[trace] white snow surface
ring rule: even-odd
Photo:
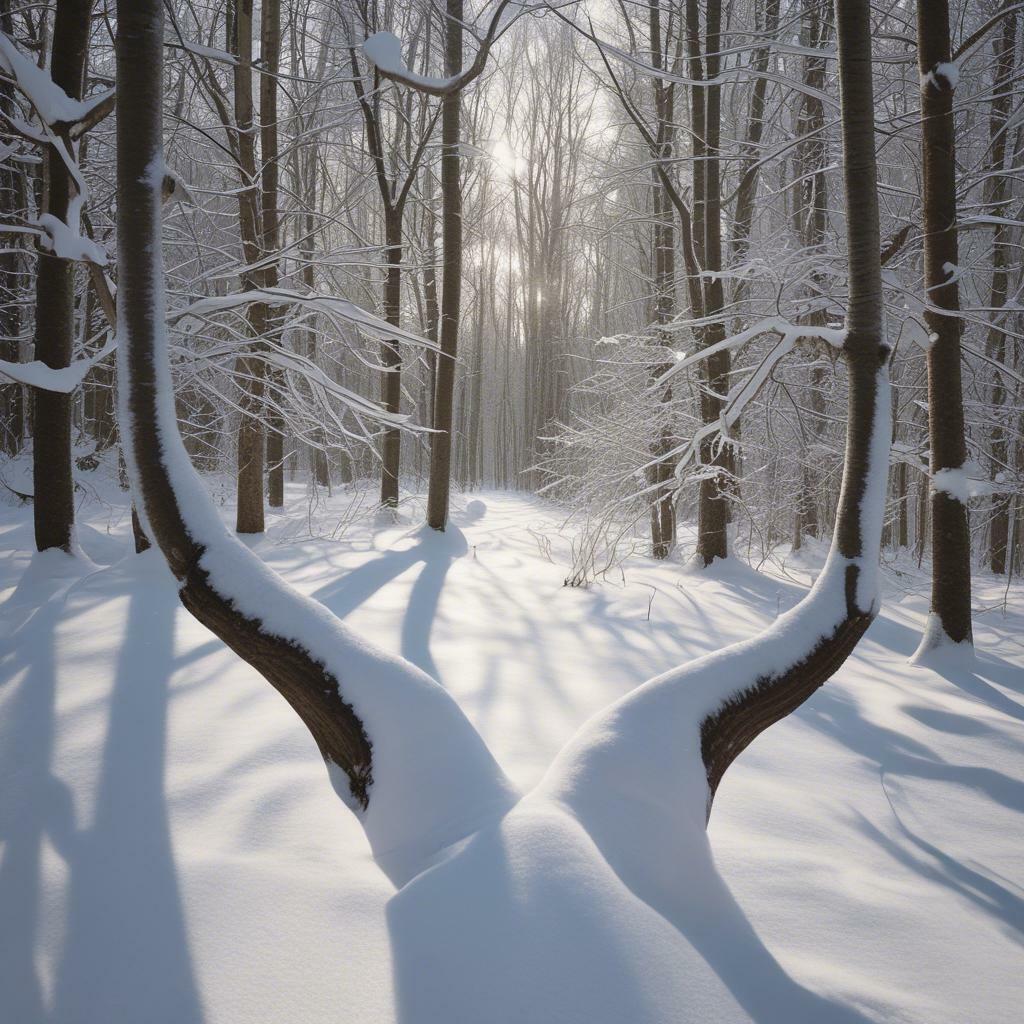
[[[291,587],[249,551],[240,538],[225,526],[185,450],[177,424],[164,321],[162,242],[158,239],[149,251],[154,264],[153,293],[148,297],[159,325],[156,336],[143,342],[152,345],[156,392],[154,415],[159,451],[147,454],[161,463],[189,538],[201,551],[197,567],[206,572],[212,589],[248,618],[258,620],[262,631],[302,650],[328,671],[342,699],[352,707],[373,747],[369,807],[359,807],[346,776],[336,765],[329,774],[338,795],[359,817],[379,864],[397,885],[414,876],[432,854],[478,829],[484,819],[505,812],[515,800],[515,791],[456,702],[437,682],[410,661],[391,655],[348,628],[323,605]],[[118,336],[119,418],[122,439],[133,438],[129,355],[135,342],[119,308]],[[154,205],[159,209],[159,188],[165,173],[163,158],[156,153],[145,171]],[[124,444],[131,479],[138,479],[131,443]],[[150,527],[144,499],[137,508],[149,536],[158,539]],[[457,533],[437,539],[446,546],[458,542]]]
[[[883,579],[888,603],[847,665],[798,712],[766,733],[733,765],[718,793],[709,834],[690,828],[670,861],[629,841],[635,816],[672,823],[685,794],[657,788],[645,808],[624,771],[619,794],[596,800],[584,830],[572,806],[572,773],[550,762],[581,725],[656,673],[750,637],[780,615],[778,634],[810,628],[787,615],[821,569],[826,552],[809,542],[782,579],[729,561],[706,572],[634,557],[623,584],[562,588],[567,543],[560,510],[525,496],[487,493],[458,501],[449,538],[421,531],[421,502],[405,505],[399,520],[359,520],[337,540],[328,539],[353,495],[339,493],[309,520],[306,487],[290,483],[286,507],[248,547],[290,584],[441,683],[466,712],[519,790],[540,788],[397,891],[375,863],[360,823],[338,803],[311,737],[281,697],[180,607],[174,582],[157,554],[131,555],[128,509],[111,465],[84,476],[79,535],[86,557],[32,556],[31,509],[0,506],[0,982],[5,1020],[233,1024],[293,1020],[308,1024],[501,1024],[505,1022],[842,1024],[1017,1024],[1020,1004],[1020,948],[1024,932],[1024,588],[1011,584],[1007,609],[977,616],[977,655],[935,651],[927,666],[908,665],[927,615],[927,566]],[[1000,602],[1005,581],[979,574],[976,604],[991,609]],[[530,530],[552,539],[551,562]],[[649,706],[652,745],[662,723]]]

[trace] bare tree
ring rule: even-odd
[[[918,0],[918,58],[921,80],[925,318],[931,341],[928,350],[928,397],[931,477],[932,579],[931,613],[919,653],[945,642],[971,643],[971,546],[963,476],[967,455],[961,377],[961,330],[953,100],[959,74],[951,59],[948,0]]]
[[[312,734],[341,799],[359,816],[385,870],[400,879],[433,851],[467,834],[482,815],[503,812],[512,798],[510,786],[478,735],[446,691],[409,663],[386,655],[353,635],[320,604],[289,588],[223,526],[180,441],[171,392],[166,337],[159,194],[162,180],[163,5],[160,0],[132,0],[120,3],[116,49],[120,100],[117,136],[119,315],[122,332],[118,367],[122,390],[120,416],[133,481],[140,495],[146,527],[180,583],[179,596],[187,609],[268,680],[289,702]],[[429,758],[412,751],[416,734],[432,737]]]
[[[272,288],[277,285],[280,277],[279,254],[281,243],[279,184],[279,120],[278,103],[281,39],[281,21],[280,0],[261,0],[260,130],[260,185],[262,244],[265,264],[263,270],[265,287]],[[282,373],[278,370],[270,375],[270,390],[277,403],[271,404],[267,420],[266,446],[268,505],[279,509],[284,503],[284,418],[275,406],[280,402]],[[279,328],[268,314],[268,326],[272,333],[270,344],[281,343]]]
[[[74,506],[71,441],[71,397],[67,393],[36,388],[33,393],[34,438],[33,443],[35,540],[39,551],[55,548],[70,551],[73,543]],[[74,299],[75,263],[56,251],[40,251],[37,264],[35,346],[36,357],[54,371],[69,366],[73,352],[75,321]],[[54,23],[51,62],[51,78],[72,100],[83,98],[92,0],[69,0],[58,5]],[[47,214],[65,223],[73,207],[76,185],[64,154],[54,145],[45,147],[44,194]]]
[[[455,372],[461,311],[462,271],[462,193],[460,169],[462,90],[482,72],[492,45],[501,28],[501,18],[510,0],[501,0],[493,14],[486,33],[469,68],[463,69],[464,0],[446,0],[444,64],[447,77],[439,81],[411,74],[400,63],[375,61],[383,75],[425,93],[442,97],[441,120],[442,279],[440,311],[440,358],[437,362],[434,390],[434,416],[426,519],[431,528],[443,532],[447,526],[451,485],[452,435],[455,391]],[[388,47],[387,56],[395,57]]]
[[[354,84],[365,127],[365,135],[383,211],[384,227],[384,250],[387,267],[383,287],[382,305],[385,319],[397,327],[401,324],[402,294],[403,222],[410,191],[417,177],[421,161],[434,130],[436,115],[424,116],[419,138],[412,144],[412,112],[408,104],[399,103],[393,118],[394,136],[392,146],[388,146],[388,119],[382,106],[380,89],[373,86],[367,94],[354,38],[349,39],[349,54]],[[399,475],[401,463],[401,430],[391,426],[383,432],[380,503],[386,506],[397,507],[399,496]],[[402,362],[398,342],[386,339],[381,346],[382,365],[381,399],[385,409],[396,416],[400,413],[402,389]],[[403,143],[407,143],[409,160],[399,167],[389,167],[388,150],[402,154]],[[430,57],[429,37],[425,59]],[[363,13],[368,20],[372,12],[368,10]]]
[[[1017,28],[1016,12],[1007,11],[1002,28],[994,43],[994,61],[995,69],[990,115],[989,152],[986,164],[989,175],[985,205],[998,220],[993,230],[992,270],[989,297],[993,320],[986,339],[986,353],[998,364],[1006,364],[1009,345],[1001,308],[1005,306],[1009,293],[1012,256],[1011,231],[1008,221],[1010,190],[1006,164],[1009,117],[1013,92]],[[1006,477],[1010,452],[1009,435],[1003,412],[1010,398],[1001,368],[995,371],[989,399],[994,409],[990,464],[990,477],[996,482]],[[994,494],[988,553],[990,567],[995,574],[1007,572],[1007,554],[1009,549],[1012,496],[1006,492]]]
[[[25,257],[18,245],[7,245],[0,254],[0,357],[11,362],[20,361],[23,322],[21,311]],[[21,450],[26,427],[24,388],[19,382],[0,384],[0,452],[13,456]],[[0,168],[0,207],[7,215],[23,213],[26,205],[25,175],[6,162]],[[7,117],[16,116],[14,83],[5,79],[0,82],[0,110]],[[9,0],[0,1],[0,31],[13,37],[13,23]]]
[[[257,164],[253,93],[253,0],[230,0],[234,35],[231,41],[234,55],[234,122],[231,135],[241,181],[238,197],[240,230],[245,268],[242,274],[243,290],[259,289],[266,281],[266,271],[261,265],[262,246],[260,174]],[[265,302],[255,301],[249,305],[249,327],[253,341],[251,350],[240,355],[237,361],[237,375],[242,392],[237,447],[237,495],[236,528],[239,533],[262,533],[264,529],[264,416],[265,364],[254,349],[263,345],[268,326],[268,310]]]

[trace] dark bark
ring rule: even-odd
[[[956,643],[972,640],[970,541],[967,505],[946,491],[935,488],[935,473],[962,468],[966,458],[966,448],[961,376],[961,327],[958,278],[958,247],[953,99],[954,86],[939,68],[951,61],[948,0],[918,0],[918,57],[921,76],[923,192],[924,282],[926,293],[925,323],[933,340],[928,349],[928,387],[932,525],[932,582],[931,611],[946,637]]]
[[[384,319],[397,328],[401,321],[402,253],[403,220],[406,201],[428,141],[433,132],[436,116],[428,118],[425,107],[422,112],[421,135],[414,151],[410,137],[406,134],[406,164],[404,181],[400,183],[397,174],[389,173],[386,157],[383,119],[381,115],[379,91],[367,96],[362,84],[361,71],[355,49],[350,47],[350,64],[353,72],[355,89],[364,122],[366,143],[370,154],[383,210],[386,270],[382,294]],[[401,430],[388,426],[383,433],[381,456],[381,505],[395,508],[398,504],[401,461]],[[386,338],[381,344],[381,360],[384,370],[381,377],[381,401],[387,412],[397,415],[400,411],[402,387],[402,361],[398,340]],[[426,46],[429,55],[430,37],[428,30]]]
[[[879,381],[884,380],[889,352],[882,335],[882,305],[876,161],[875,157],[869,0],[836,0],[843,151],[843,174],[848,226],[849,288],[846,340],[842,349],[850,378],[844,477],[837,514],[835,543],[842,558],[852,561],[845,566],[846,615],[833,631],[781,675],[763,675],[739,696],[706,718],[701,724],[701,744],[711,800],[726,769],[755,737],[799,706],[832,675],[848,657],[874,617],[876,608],[861,608],[856,595],[861,568],[851,560],[859,559],[878,538],[865,536],[861,505],[868,482],[878,403],[889,399],[879,394]]]
[[[267,306],[260,301],[249,305],[249,331],[255,340],[253,348],[237,357],[235,371],[241,393],[239,404],[241,410],[237,443],[237,495],[236,528],[239,533],[263,533],[264,527],[263,487],[264,463],[264,429],[262,419],[264,407],[265,363],[255,352],[267,332]],[[252,0],[236,0],[234,7],[234,51],[237,59],[234,69],[235,145],[243,187],[239,194],[239,221],[244,261],[248,268],[255,266],[261,257],[261,213],[253,118],[252,62]],[[261,271],[247,270],[242,276],[243,289],[260,288],[265,281]]]
[[[427,510],[427,523],[435,530],[444,531],[448,520],[451,474],[452,429],[455,375],[461,300],[462,258],[462,199],[460,177],[461,92],[456,90],[445,95],[442,100],[442,147],[441,164],[443,277],[441,290],[440,353],[437,362],[433,428],[437,431],[431,435],[431,452]],[[447,0],[446,12],[445,61],[446,76],[458,76],[462,69],[464,0]]]
[[[764,46],[755,51],[751,59],[752,70],[756,77],[751,97],[745,148],[747,153],[742,166],[740,181],[736,196],[732,247],[734,260],[739,263],[746,259],[752,227],[760,165],[760,146],[765,123],[765,99],[768,81],[765,76],[770,58],[770,46]],[[778,31],[779,0],[768,0],[765,6],[765,17],[764,32],[770,38]]]
[[[1013,97],[1017,19],[1015,14],[1008,14],[995,45],[995,81],[990,116],[990,150],[986,170],[992,175],[986,199],[986,211],[997,217],[1006,217],[1009,197],[1009,178],[1005,173],[1008,118]],[[1010,228],[1000,222],[993,231],[992,273],[988,305],[994,311],[986,342],[986,352],[996,363],[1003,364],[1007,357],[1007,336],[998,310],[1005,305],[1009,294],[1009,265],[1011,261]],[[1006,408],[1009,397],[1001,370],[996,367],[990,391],[993,425],[990,441],[990,475],[993,481],[1006,474],[1010,453]],[[998,492],[993,495],[989,536],[989,565],[994,574],[1006,573],[1012,503],[1012,494]]]
[[[280,251],[278,102],[281,35],[280,0],[263,0],[261,7],[261,54],[260,101],[262,250],[270,259],[263,271],[265,287],[276,287],[279,279],[277,255]],[[268,503],[272,508],[282,508],[284,503],[284,421],[280,410],[272,405],[267,412],[267,436],[266,440]],[[268,327],[271,344],[281,345],[280,316],[274,317],[268,312]],[[270,389],[279,404],[283,396],[282,374],[279,370],[270,374]]]
[[[703,280],[703,316],[711,318],[721,313],[724,303],[723,285],[718,273],[722,268],[720,174],[721,86],[694,87],[690,88],[693,141],[693,247],[702,270],[717,275]],[[711,436],[700,444],[700,462],[709,469],[699,482],[697,556],[704,566],[728,555],[729,483],[733,468],[732,447]],[[702,43],[700,11],[697,0],[686,0],[686,27],[690,77],[701,80],[717,77],[720,65],[721,3],[717,0],[707,0],[704,38]],[[701,420],[705,424],[720,422],[732,359],[727,351],[720,351],[702,362],[704,380],[700,395]],[[700,343],[707,348],[725,338],[725,323],[719,320],[700,330]]]
[[[346,772],[354,801],[367,807],[371,777],[371,746],[359,718],[339,694],[338,681],[292,641],[266,632],[259,620],[242,615],[212,584],[200,564],[204,549],[187,527],[166,467],[169,442],[158,429],[161,390],[168,368],[158,365],[157,340],[163,330],[159,202],[149,165],[162,151],[162,114],[163,4],[158,0],[124,0],[119,4],[116,48],[119,101],[118,136],[118,264],[123,333],[120,365],[127,371],[128,411],[126,431],[131,437],[134,480],[144,505],[147,525],[181,585],[180,596],[186,608],[277,688],[304,721],[326,759]]]
[[[656,148],[652,155],[657,162],[652,181],[653,224],[652,233],[652,260],[654,271],[654,323],[661,326],[669,323],[675,315],[675,234],[671,201],[664,180],[668,176],[667,163],[673,155],[674,86],[656,76],[652,81],[656,126]],[[674,463],[666,456],[674,447],[670,416],[673,395],[671,385],[665,385],[661,391],[662,416],[666,421],[659,425],[652,449],[655,462],[648,472],[648,484],[653,487],[651,514],[652,554],[657,559],[667,558],[675,544]],[[649,8],[649,27],[652,64],[661,72],[667,62],[663,48],[668,49],[669,41],[663,39],[660,3],[655,0]],[[671,359],[666,359],[652,369],[652,383],[671,368]],[[663,331],[655,331],[654,346],[667,352],[670,340]]]
[[[136,554],[140,554],[151,548],[151,543],[141,523],[136,506],[133,502],[131,509],[131,517],[134,545]]]
[[[799,182],[799,206],[796,217],[798,238],[807,255],[820,251],[824,244],[828,216],[827,182],[828,144],[824,133],[825,119],[823,102],[816,96],[806,93],[801,99],[797,127],[798,143],[795,156],[795,175]],[[825,430],[825,369],[817,363],[811,368],[809,383],[809,414],[806,420],[808,437],[802,449],[801,481],[795,520],[794,550],[800,548],[803,533],[816,538],[819,534],[818,496],[821,486],[821,469],[817,447]],[[804,45],[814,49],[823,49],[831,36],[831,22],[827,11],[822,11],[813,0],[804,0],[801,38]],[[808,88],[819,91],[825,90],[825,60],[816,56],[806,56],[803,62],[803,79]],[[813,303],[824,293],[826,286],[819,272],[812,271],[808,297]],[[805,318],[810,325],[825,326],[827,319],[825,308],[814,308]]]
[[[438,293],[436,257],[436,219],[433,206],[434,192],[434,175],[432,170],[428,168],[425,178],[424,199],[427,234],[426,261],[424,276],[425,310],[426,314],[425,333],[427,339],[436,344],[439,339],[440,311]],[[427,372],[425,384],[426,398],[426,416],[423,422],[433,425],[436,391],[437,362],[438,358],[434,349],[426,352]]]
[[[21,335],[23,324],[21,309],[25,288],[25,257],[13,236],[0,254],[0,359],[17,363],[21,357]],[[25,390],[22,384],[0,382],[0,452],[13,456],[21,450],[25,433]],[[5,221],[13,221],[25,213],[25,176],[8,161],[0,167],[0,213]],[[14,85],[5,78],[0,84],[0,108],[6,115],[15,115]],[[10,36],[13,32],[9,0],[0,1],[0,30]]]
[[[400,326],[402,238],[402,211],[388,208],[385,217],[385,255],[387,270],[384,288],[384,319],[396,327]],[[399,494],[399,477],[401,457],[401,431],[396,428],[386,428],[383,439],[381,493],[381,505],[397,507]],[[401,396],[401,358],[397,341],[385,340],[381,345],[382,362],[387,371],[382,374],[381,397],[385,410],[396,415],[400,412]]]
[[[72,395],[36,389],[33,395],[33,448],[35,541],[39,551],[55,548],[70,551],[73,538],[74,514],[71,445]],[[36,286],[35,358],[56,370],[68,366],[73,353],[75,263],[41,251],[38,258]],[[67,0],[58,5],[54,25],[51,71],[52,80],[72,98],[82,99],[88,52],[91,0]],[[45,211],[66,222],[74,185],[63,159],[53,146],[45,149]]]

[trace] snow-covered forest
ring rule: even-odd
[[[1024,3],[1002,0],[39,0],[0,0],[0,1021],[12,1024],[339,1024],[1018,1024],[1024,998]]]

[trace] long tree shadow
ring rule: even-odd
[[[994,684],[998,683],[1019,692],[1024,692],[1024,672],[1000,658],[978,652],[973,658],[960,663],[939,658],[926,661],[924,665],[934,671],[952,686],[975,699],[1019,722],[1024,722],[1024,705],[1005,694]]]
[[[483,829],[458,851],[399,890],[387,906],[399,1024],[435,1024],[440,1021],[510,1024],[541,1019],[571,1024],[613,1019],[631,1024],[703,1024],[708,1021],[763,1024],[872,1024],[860,1010],[810,991],[792,978],[763,944],[704,852],[679,866],[679,886],[693,888],[695,896],[668,906],[638,881],[617,873],[614,863],[603,861],[578,825],[568,824],[569,816],[547,815],[524,834],[512,815]]]
[[[857,813],[857,823],[863,834],[874,841],[891,856],[910,870],[957,893],[977,906],[987,914],[1003,923],[1005,934],[1019,944],[1024,945],[1024,900],[1008,886],[947,853],[915,833],[897,816],[897,822],[903,834],[923,856],[918,856],[886,835],[861,814]]]
[[[66,571],[80,576],[69,556],[49,554],[35,557],[16,590],[4,605],[4,653],[0,661],[0,800],[0,841],[3,853],[0,863],[0,998],[4,1018],[24,1024],[46,1021],[46,1002],[36,958],[40,913],[43,897],[41,854],[48,835],[66,828],[72,813],[70,795],[66,786],[53,776],[51,767],[55,737],[56,631],[64,611],[62,598],[69,580],[58,575],[48,577],[47,566],[67,557]],[[14,678],[23,669],[19,682]]]
[[[191,960],[172,848],[164,786],[168,685],[173,663],[173,634],[178,602],[175,590],[156,568],[156,556],[151,553],[122,562],[130,594],[128,613],[114,683],[93,821],[85,830],[66,829],[52,837],[69,868],[68,920],[56,981],[54,1022],[137,1020],[143,1006],[145,1019],[156,1024],[200,1024],[203,1014]]]
[[[423,562],[423,568],[413,585],[408,598],[401,629],[401,654],[440,683],[440,674],[430,651],[429,641],[446,577],[453,562],[467,554],[468,546],[465,536],[457,527],[449,525],[445,533],[439,533],[425,526],[414,535],[415,541],[411,546],[389,550],[315,591],[313,595],[340,618],[344,618],[376,593],[416,564]]]
[[[794,1021],[821,1024],[871,1024],[870,1018],[854,1006],[832,999],[807,988],[792,977],[765,945],[715,866],[709,850],[706,863],[693,865],[701,872],[702,884],[689,890],[685,899],[667,915],[723,983],[755,1024],[789,1024]]]

